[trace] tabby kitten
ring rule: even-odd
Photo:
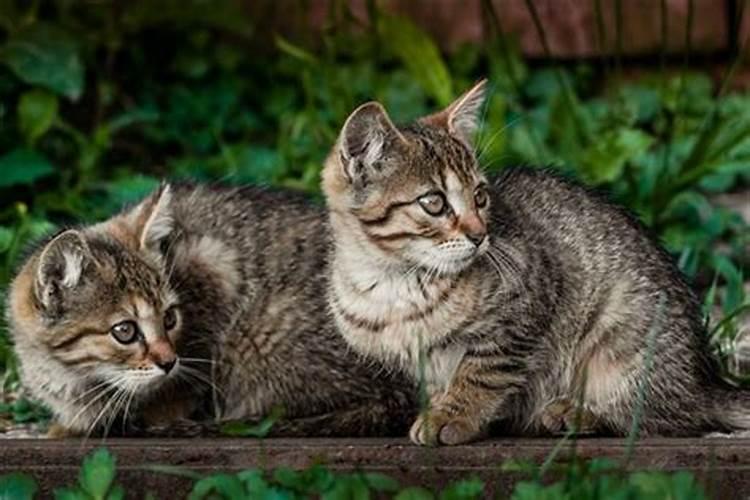
[[[731,389],[718,379],[714,361],[710,358],[698,301],[671,259],[630,215],[574,184],[539,170],[509,169],[492,182],[480,171],[471,141],[485,93],[483,81],[443,111],[397,128],[378,103],[363,104],[350,115],[324,168],[323,183],[335,240],[328,297],[341,333],[356,351],[403,369],[425,384],[431,403],[411,427],[410,438],[417,444],[458,444],[480,437],[492,422],[502,424],[503,432],[548,433],[576,423],[576,401],[581,401],[579,428],[622,435],[629,431],[638,404],[640,384],[645,382],[641,430],[647,434],[690,435],[713,429],[750,428],[749,393]]]
[[[11,285],[8,315],[25,389],[52,409],[64,434],[120,432],[144,432],[143,428],[156,428],[164,435],[170,428],[195,430],[218,420],[256,420],[281,406],[288,420],[273,428],[279,434],[355,435],[404,433],[416,412],[410,384],[361,364],[337,334],[327,308],[325,271],[330,239],[323,210],[292,194],[262,190],[179,185],[165,186],[134,208],[100,224],[62,231],[30,255]]]

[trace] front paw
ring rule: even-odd
[[[50,439],[59,439],[74,438],[82,436],[82,433],[80,432],[64,426],[57,422],[52,422],[47,429],[46,437]]]
[[[412,426],[409,434],[411,439],[415,444],[428,446],[449,445],[456,445],[466,443],[476,439],[480,434],[481,430],[475,422],[466,416],[451,415],[447,412],[436,409],[427,411],[421,414]]]

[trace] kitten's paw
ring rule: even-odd
[[[598,420],[596,416],[590,411],[585,408],[579,410],[576,406],[574,402],[566,398],[559,398],[549,403],[543,410],[540,416],[541,422],[546,431],[555,434],[562,433],[575,428],[578,434],[593,433],[596,431]]]
[[[68,428],[56,422],[52,422],[49,426],[46,433],[46,437],[50,439],[62,439],[80,437],[82,433]]]
[[[409,434],[411,439],[415,444],[428,446],[449,445],[456,445],[469,442],[477,438],[480,433],[479,427],[469,418],[450,414],[439,410],[422,413],[412,426]]]

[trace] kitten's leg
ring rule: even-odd
[[[448,389],[443,393],[431,399],[431,406],[420,415],[410,430],[410,438],[416,444],[433,446],[441,444],[454,445],[468,442],[479,438],[489,423],[497,418],[504,404],[510,396],[519,392],[524,385],[526,379],[522,374],[498,369],[497,358],[473,357],[467,354],[459,365]]]

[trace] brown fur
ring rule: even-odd
[[[350,115],[326,164],[322,179],[335,240],[328,296],[341,333],[354,350],[406,372],[426,386],[431,403],[413,425],[410,436],[418,444],[457,444],[481,437],[494,422],[507,432],[534,433],[555,432],[578,419],[584,429],[623,435],[631,429],[642,385],[644,392],[641,431],[648,434],[679,435],[750,427],[750,399],[747,392],[732,390],[718,378],[701,319],[699,303],[671,259],[627,213],[574,184],[539,170],[511,169],[489,184],[478,167],[471,141],[484,91],[482,82],[444,111],[403,127],[394,126],[379,103],[364,104]],[[435,194],[442,196],[450,208],[437,214],[431,212]],[[653,350],[653,366],[648,373],[646,361]]]

